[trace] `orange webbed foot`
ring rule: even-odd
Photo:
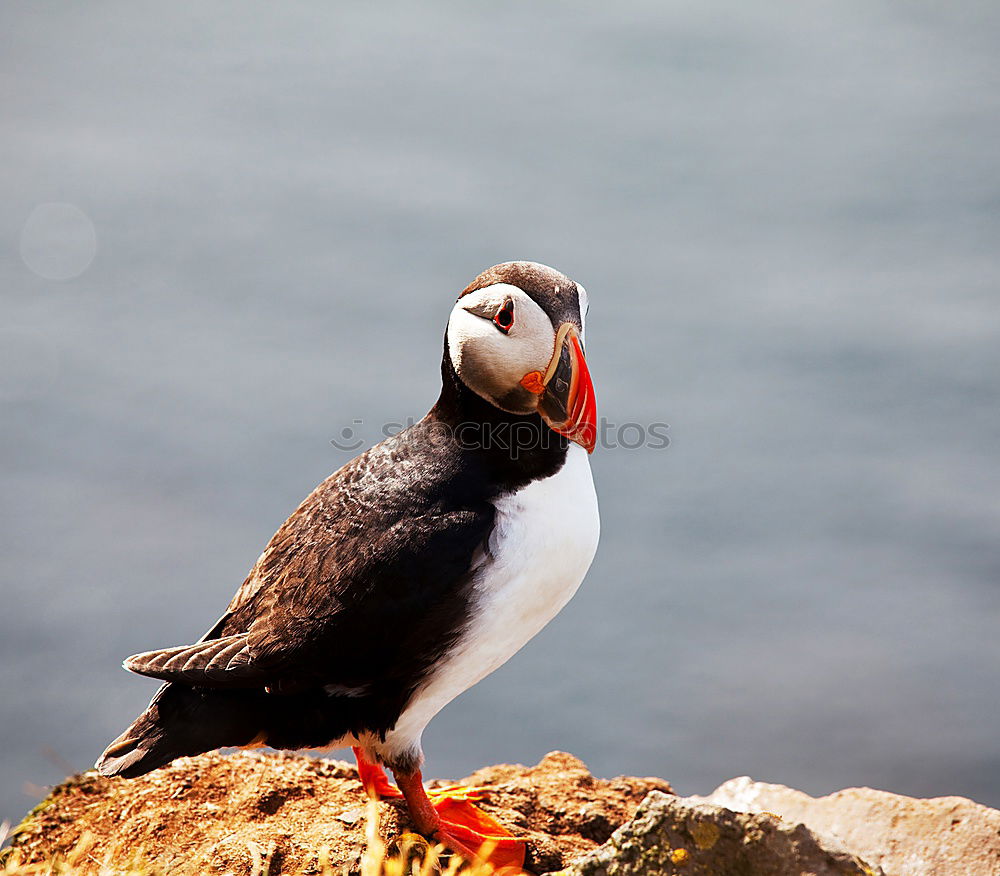
[[[396,773],[396,778],[418,831],[471,861],[486,861],[499,871],[506,868],[509,873],[522,873],[526,850],[526,841],[515,837],[507,829],[470,801],[484,798],[487,792],[483,789],[452,786],[427,792],[423,787],[421,774],[419,770],[410,773]]]
[[[420,772],[397,774],[399,789],[390,782],[381,766],[367,759],[360,748],[354,748],[358,764],[359,776],[368,795],[377,799],[405,798],[412,818],[418,830],[428,838],[443,845],[470,861],[486,861],[499,873],[512,874],[523,872],[527,841],[515,837],[502,825],[475,805],[473,801],[486,799],[489,793],[486,789],[455,785],[428,790],[424,789]]]
[[[459,796],[445,796],[435,800],[434,792],[430,792],[431,804],[442,824],[433,838],[468,858],[471,851],[472,859],[486,861],[498,870],[502,868],[513,868],[513,872],[522,872],[526,851],[526,841],[515,837],[502,825],[467,799]]]
[[[477,787],[453,785],[426,789],[433,806],[437,807],[438,803],[445,800],[474,801],[486,800],[490,797],[488,789]]]

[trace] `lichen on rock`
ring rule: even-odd
[[[771,815],[738,813],[707,803],[699,803],[654,791],[642,803],[634,818],[615,832],[608,843],[574,863],[566,872],[567,876],[715,876],[722,873],[743,876],[881,876],[881,872],[835,843],[821,840],[802,824],[787,824]]]

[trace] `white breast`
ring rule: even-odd
[[[594,557],[599,535],[598,507],[587,452],[571,443],[565,464],[558,473],[497,500],[495,527],[489,546],[492,557],[474,583],[471,622],[460,640],[416,694],[385,741],[385,752],[390,755],[419,750],[421,733],[433,716],[454,698],[503,664],[560,611],[579,587]]]

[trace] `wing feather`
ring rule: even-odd
[[[252,665],[246,634],[225,637],[195,644],[156,650],[133,655],[124,661],[123,666],[131,672],[166,681],[171,681],[206,687],[244,687],[251,683],[260,683],[266,674],[263,667]]]
[[[447,648],[465,621],[466,600],[473,560],[487,543],[495,515],[482,468],[462,468],[460,457],[434,456],[432,440],[413,434],[425,427],[419,424],[357,457],[320,484],[276,532],[223,615],[199,643],[137,654],[123,663],[130,671],[167,681],[214,688],[271,687],[281,690],[313,685],[339,685],[359,690],[379,681],[403,687],[422,672],[436,650]]]

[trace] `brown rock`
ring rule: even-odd
[[[754,782],[748,776],[727,781],[705,799],[710,802],[745,812],[773,812],[789,822],[801,822],[818,834],[839,839],[847,847],[873,864],[879,865],[888,876],[997,876],[1000,872],[1000,812],[962,797],[917,799],[868,788],[849,788],[818,799],[782,785]]]
[[[291,755],[240,751],[231,755],[211,754],[182,759],[136,780],[105,779],[90,771],[57,787],[16,830],[11,846],[24,864],[39,863],[70,854],[84,839],[87,854],[78,853],[76,874],[122,871],[130,863],[154,864],[167,871],[245,875],[268,865],[270,873],[318,873],[324,860],[338,873],[358,872],[365,843],[366,801],[353,764]],[[606,840],[613,830],[628,820],[651,789],[670,790],[669,784],[659,779],[623,778],[604,780],[592,777],[583,763],[570,755],[554,751],[533,767],[499,765],[483,769],[461,783],[490,789],[489,799],[479,805],[529,843],[528,868],[537,872],[557,869]],[[410,827],[404,805],[395,800],[378,804],[380,835],[388,842]]]
[[[671,796],[654,791],[643,802],[633,820],[617,830],[608,843],[574,863],[566,872],[570,876],[671,876],[678,873],[690,876],[719,876],[724,873],[739,876],[878,876],[881,872],[850,853],[833,840],[817,838],[804,825],[787,823],[771,815],[739,813],[712,804]]]

